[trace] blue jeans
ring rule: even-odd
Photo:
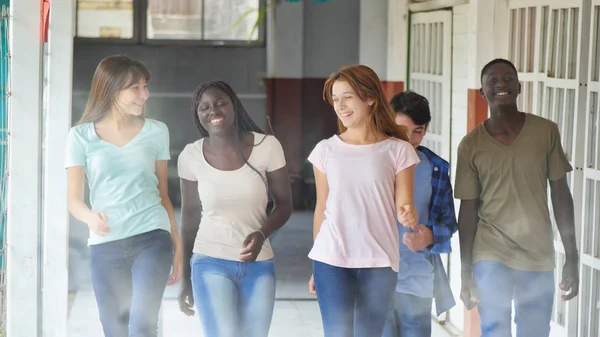
[[[431,337],[432,306],[432,298],[427,298],[396,292],[392,308],[388,314],[384,330],[382,337]]]
[[[162,230],[155,230],[128,238],[106,243],[90,246],[91,277],[103,330],[106,337],[144,337],[157,336],[158,324],[158,316],[163,296],[172,265],[172,244],[169,232]]]
[[[535,272],[516,270],[509,268],[501,263],[493,261],[481,261],[475,263],[473,268],[474,280],[478,290],[479,300],[478,310],[481,318],[482,337],[502,337],[511,336],[512,299],[515,303],[515,322],[517,326],[517,337],[548,337],[550,333],[550,323],[552,314],[555,288],[554,271]]]
[[[313,271],[318,301],[321,313],[325,337],[366,337],[381,336],[385,322],[387,314],[391,306],[397,280],[397,273],[390,268],[342,268],[315,261],[313,261]]]
[[[194,254],[191,260],[192,276],[192,284],[195,304],[203,326],[204,336],[217,337],[268,337],[274,307],[275,295],[275,273],[274,262],[271,260],[247,263],[243,262],[219,259],[197,254]]]

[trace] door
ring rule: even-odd
[[[421,144],[427,147],[441,156],[446,160],[450,162],[451,144],[451,64],[452,42],[452,10],[441,10],[430,12],[411,14],[410,32],[409,67],[409,75],[408,88],[427,98],[429,102],[432,117],[427,134]],[[442,256],[445,269],[449,271],[449,256]],[[449,317],[445,314],[440,319],[445,320]],[[436,311],[434,303],[433,312],[434,317]]]
[[[588,60],[586,49],[587,27],[583,27],[584,16],[589,14],[583,9],[584,1],[541,0],[510,0],[509,5],[509,57],[518,70],[522,88],[518,103],[521,111],[530,112],[552,120],[558,124],[562,139],[563,148],[574,170],[566,176],[574,198],[576,231],[580,234],[581,214],[583,195],[582,172],[581,167],[584,159],[583,138],[575,136],[583,134],[585,119],[585,99],[587,94],[581,83],[587,76],[586,72]],[[561,337],[566,336],[575,337],[577,328],[578,301],[581,296],[566,303],[560,299],[562,292],[557,288],[552,319],[552,336]],[[560,282],[565,258],[564,250],[560,236],[557,230],[553,214],[551,214],[552,224],[554,231],[556,255],[556,283]]]
[[[589,39],[584,38],[583,43],[589,42],[589,54],[587,90],[587,101],[584,113],[586,122],[584,131],[585,153],[585,160],[582,168],[583,174],[583,190],[582,199],[583,203],[581,247],[581,255],[580,300],[578,324],[578,332],[580,337],[591,337],[600,336],[600,145],[600,56],[600,0],[594,0],[591,6],[590,14],[590,29]]]

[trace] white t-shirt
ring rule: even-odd
[[[264,181],[252,168],[245,164],[241,168],[231,171],[225,171],[214,168],[206,160],[203,153],[203,138],[186,146],[179,156],[178,161],[178,171],[181,178],[192,181],[197,181],[199,197],[202,204],[202,215],[193,250],[194,253],[227,260],[239,261],[243,242],[250,233],[260,229],[267,219],[266,208],[268,197],[267,191]],[[280,169],[286,165],[284,154],[280,142],[273,136],[260,134],[253,132],[255,145],[247,161],[266,178],[266,172],[270,172]],[[274,255],[268,239],[264,244],[256,261],[272,259]]]
[[[395,138],[391,138],[374,144],[364,145],[354,145],[343,142],[337,135],[318,143],[308,159],[320,171],[326,175],[329,191],[326,202],[325,217],[308,258],[342,268],[367,268],[390,267],[396,272],[399,268],[399,231],[398,233],[395,199],[395,182],[396,174],[420,161],[415,150],[408,142]]]

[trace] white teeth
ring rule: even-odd
[[[495,95],[502,96],[506,95],[509,93],[505,92],[500,92]]]
[[[224,118],[216,118],[214,119],[213,119],[209,122],[214,125],[215,125],[220,123],[223,119]]]
[[[343,117],[347,117],[353,114],[351,113],[353,112],[349,112],[345,113],[341,113],[340,115]]]

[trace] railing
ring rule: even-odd
[[[9,114],[10,82],[9,74],[10,72],[9,25],[9,9],[6,0],[2,2],[0,21],[0,337],[6,336],[5,328],[6,324],[6,243],[7,198],[8,167],[9,149]]]

